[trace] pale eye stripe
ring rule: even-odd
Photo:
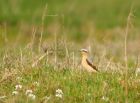
[[[86,49],[81,49],[81,51],[88,52],[88,50]]]

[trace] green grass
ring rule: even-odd
[[[108,62],[110,61],[107,56],[102,57],[98,57],[103,59],[99,60],[101,64],[99,70],[101,71],[98,73],[89,73],[85,71],[81,70],[81,69],[78,65],[79,60],[75,60],[75,66],[73,66],[73,61],[72,56],[68,57],[65,55],[65,51],[63,48],[62,44],[59,44],[58,47],[59,48],[57,54],[57,60],[58,64],[54,64],[55,53],[54,52],[39,62],[37,66],[31,67],[32,63],[41,55],[43,55],[42,53],[34,52],[37,50],[26,47],[27,48],[17,47],[13,47],[12,49],[3,47],[0,53],[2,58],[0,60],[0,66],[1,70],[0,75],[0,96],[6,96],[6,98],[0,100],[1,102],[6,103],[37,103],[41,102],[45,103],[44,97],[49,97],[48,103],[93,103],[91,102],[98,103],[105,103],[114,102],[112,103],[122,102],[124,103],[126,98],[125,92],[124,75],[119,71],[125,68],[123,65],[116,66],[118,62],[112,61],[110,65],[107,69],[107,71],[103,71],[106,67]],[[139,76],[137,78],[135,75],[134,69],[129,69],[128,83],[128,103],[140,103],[139,95],[140,91],[140,87]],[[30,99],[24,92],[29,89],[33,90],[33,94],[37,97],[35,100]],[[22,85],[22,89],[18,90],[19,94],[17,95],[12,95],[12,92],[15,91],[15,86],[19,84]],[[56,90],[60,88],[63,92],[63,97],[61,98],[56,97]],[[67,45],[70,56],[73,50]],[[75,54],[75,58],[80,58],[76,52],[79,52],[74,49]],[[98,50],[102,55],[105,51]],[[115,72],[111,70],[117,68],[115,67],[119,68]],[[39,84],[38,86],[33,83],[38,82]],[[134,67],[133,63],[130,67]],[[16,79],[19,77],[23,79]],[[22,52],[22,58],[20,57]],[[63,56],[60,54],[63,53]],[[49,60],[47,63],[47,59]],[[94,58],[97,59],[97,57]],[[97,62],[97,60],[94,61]]]
[[[139,33],[140,21],[140,2],[137,0],[134,1],[130,0],[85,0],[76,0],[72,1],[64,0],[18,0],[1,0],[0,3],[0,103],[125,103],[128,96],[128,103],[140,103],[140,75],[136,76],[135,73],[135,69],[140,66],[139,60],[137,60],[140,51],[139,47],[140,37]],[[91,47],[90,55],[93,56],[95,65],[99,66],[99,73],[90,73],[83,71],[80,62],[81,57],[79,51],[82,48],[87,48]],[[135,17],[131,17],[132,25],[129,27],[127,45],[128,67],[128,94],[126,98],[125,88],[126,84],[124,73],[125,73],[124,52],[124,33],[127,19],[132,3],[133,5],[133,13]],[[40,35],[42,31],[42,14],[47,3],[47,9],[43,27],[44,27],[42,43],[40,53],[38,50]],[[46,49],[43,44],[47,45],[48,55],[38,62],[36,66],[32,67],[32,64],[44,54],[44,49]],[[31,89],[36,97],[35,100],[31,100],[25,93],[27,89]],[[15,86],[19,84],[22,85],[22,89],[18,89],[19,95],[12,95],[12,92],[15,91]],[[56,90],[62,89],[63,94],[63,98],[56,97]],[[36,31],[34,40],[33,38],[33,27]],[[50,15],[58,15],[56,16],[48,16]],[[1,96],[7,96],[4,98]]]
[[[75,26],[77,30],[80,26],[80,25],[89,21],[93,22],[96,26],[97,28],[101,29],[112,28],[120,26],[123,27],[125,26],[126,18],[130,10],[132,4],[134,4],[134,6],[135,24],[139,27],[140,24],[139,19],[140,16],[138,12],[140,8],[139,4],[140,4],[138,0],[133,1],[129,0],[113,0],[115,1],[109,0],[105,1],[103,0],[97,1],[99,0],[92,0],[94,1],[89,0],[83,1],[85,0],[76,0],[72,2],[70,1],[65,1],[61,0],[61,1],[41,0],[42,1],[34,0],[22,0],[18,1],[16,0],[12,1],[8,0],[3,0],[5,1],[0,1],[0,19],[1,23],[6,22],[10,25],[15,25],[15,26],[21,22],[25,22],[24,23],[37,25],[41,24],[41,21],[42,13],[46,4],[48,5],[47,14],[48,15],[53,15],[57,14],[59,16],[55,17],[46,17],[45,20],[46,21],[45,25],[47,25],[47,26],[58,18],[63,19],[62,15],[64,15],[64,26],[69,28],[70,29],[74,26]],[[63,23],[62,21],[58,20],[58,22]]]
[[[73,71],[69,69],[59,70],[55,70],[51,67],[42,67],[40,68],[26,68],[22,74],[11,77],[10,80],[6,80],[0,85],[1,91],[1,95],[3,94],[7,95],[7,98],[2,101],[6,101],[4,102],[10,101],[13,103],[19,103],[17,102],[24,103],[32,103],[36,102],[37,103],[42,101],[44,96],[50,96],[49,103],[60,103],[64,102],[73,103],[89,103],[93,102],[98,103],[106,103],[111,102],[115,103],[120,102],[125,102],[125,93],[124,89],[123,84],[120,83],[120,80],[123,80],[123,76],[117,73],[111,74],[112,73],[107,73],[89,74],[86,72],[77,71]],[[139,78],[132,78],[127,81],[130,83],[129,88],[129,92],[128,99],[129,103],[136,103],[140,102],[139,97],[138,93],[137,95],[138,90],[140,90],[139,86],[140,84],[136,84],[136,80],[137,82]],[[26,89],[33,89],[33,91],[36,96],[36,100],[30,100],[25,94]],[[19,91],[19,95],[15,96],[10,95],[14,89],[14,86],[18,84],[20,84],[24,87]],[[63,97],[62,99],[55,97],[55,91],[60,88],[63,92]],[[23,77],[22,78],[20,82],[16,80],[17,76]],[[35,81],[39,82],[39,86],[33,86]],[[103,96],[108,99],[103,100]]]
[[[16,79],[12,77],[10,81],[8,80],[4,81],[1,85],[0,87],[2,91],[1,90],[1,94],[4,93],[8,95],[7,99],[3,100],[5,101],[18,102],[22,103],[27,102],[25,103],[35,102],[37,103],[42,101],[43,97],[47,96],[51,97],[49,101],[47,102],[52,103],[60,103],[64,102],[73,103],[88,103],[95,102],[102,103],[115,102],[113,103],[121,102],[125,102],[125,95],[124,88],[120,83],[119,79],[123,79],[123,77],[116,73],[114,74],[107,73],[89,74],[85,72],[76,71],[72,71],[68,69],[64,70],[54,70],[53,68],[47,67],[43,67],[45,68],[40,68],[36,69],[36,68],[27,69],[25,74],[19,75],[21,76],[23,80],[19,82]],[[34,101],[27,101],[29,100],[27,96],[25,96],[25,90],[31,88],[31,87],[35,81],[38,81],[40,85],[37,88],[36,85],[33,89],[36,96],[36,100]],[[129,92],[129,100],[128,98],[129,103],[133,102],[138,103],[139,101],[137,93],[138,86],[136,83],[135,87],[137,85],[137,88],[131,86]],[[19,83],[23,86],[23,89],[19,91],[21,93],[17,96],[11,96],[11,93],[13,89],[14,91],[14,86],[18,84]],[[58,88],[62,90],[64,94],[62,99],[55,97],[55,92]],[[136,79],[132,78],[131,82],[133,83]],[[103,96],[108,99],[106,100],[102,100]]]
[[[0,21],[2,28],[5,22],[6,23],[10,33],[7,33],[7,35],[16,35],[20,32],[18,31],[23,29],[23,34],[26,34],[25,33],[30,36],[32,27],[34,26],[38,29],[41,25],[42,21],[42,14],[44,10],[46,4],[47,4],[47,8],[46,15],[44,22],[45,30],[44,35],[49,36],[55,34],[46,30],[46,29],[51,28],[57,28],[52,26],[55,24],[59,24],[58,26],[60,29],[59,35],[66,35],[73,40],[78,41],[83,41],[83,40],[86,36],[90,34],[89,32],[85,32],[84,33],[83,28],[88,28],[89,24],[90,25],[92,29],[102,30],[118,28],[118,27],[123,28],[126,26],[126,19],[131,8],[132,4],[134,4],[133,7],[134,17],[134,21],[133,21],[136,28],[139,28],[140,24],[140,19],[139,21],[140,16],[139,14],[140,4],[138,0],[133,0],[135,1],[129,0],[113,0],[115,1],[109,0],[105,1],[103,0],[97,1],[99,0],[85,0],[87,1],[82,0],[66,1],[62,0],[58,1],[44,0],[39,1],[37,0],[19,0],[21,1],[16,0],[10,1],[12,0],[4,0],[0,1]],[[48,16],[50,15],[58,15],[56,16]],[[13,33],[13,29],[15,30]],[[40,32],[39,29],[38,32]]]

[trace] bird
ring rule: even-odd
[[[94,73],[98,72],[98,70],[96,66],[94,65],[93,64],[91,60],[89,58],[89,51],[86,49],[81,49],[80,51],[82,55],[81,65],[85,68],[83,69],[85,69],[89,72],[94,72]]]

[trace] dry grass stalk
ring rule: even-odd
[[[23,53],[20,47],[20,64],[23,69],[24,69],[23,62]]]
[[[42,17],[41,29],[41,33],[39,41],[39,53],[41,50],[42,38],[44,30],[44,22],[46,15],[47,7],[47,3],[46,5],[43,12]]]
[[[47,54],[46,53],[44,54],[37,59],[37,60],[32,63],[32,67],[38,66],[37,65],[42,59],[44,59],[44,58]]]
[[[55,64],[54,69],[56,69],[57,65],[57,35],[55,30],[54,40],[55,38],[55,55],[54,62]]]
[[[125,58],[124,56],[125,62],[125,92],[126,98],[125,102],[128,103],[128,61],[127,48],[127,41],[128,37],[129,27],[131,24],[132,11],[132,7],[131,9],[127,19],[127,23],[125,33],[125,37],[124,46],[124,50]]]
[[[7,80],[11,80],[12,78],[16,73],[14,70],[12,72],[10,71],[6,68],[5,69],[3,76],[0,81],[0,83],[1,83]]]
[[[67,44],[65,39],[64,41],[65,50],[66,56],[65,57],[67,65],[68,67],[69,65],[69,58],[70,58],[68,49]]]
[[[112,62],[112,59],[114,58],[110,58],[110,60],[108,62],[106,68],[105,66],[105,71],[107,71],[107,70],[110,66]]]
[[[35,40],[36,32],[36,28],[34,26],[32,32],[31,45],[31,49],[33,49],[34,42]]]
[[[73,51],[72,55],[73,59],[73,68],[75,68],[75,53]]]
[[[139,64],[139,54],[136,59],[135,68],[135,72],[137,68],[138,68]]]

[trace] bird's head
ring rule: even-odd
[[[89,52],[87,49],[81,49],[80,51],[82,55],[83,56],[87,56]]]

